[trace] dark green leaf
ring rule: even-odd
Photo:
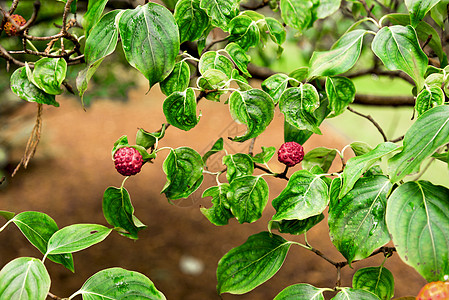
[[[40,212],[29,211],[18,214],[11,220],[20,230],[32,245],[36,247],[43,254],[47,253],[47,248],[48,242],[54,233],[58,231],[59,229],[56,223],[52,218],[45,214]],[[62,264],[65,267],[74,273],[74,264],[72,254],[66,254],[64,255],[49,255],[48,257],[51,261]]]
[[[227,31],[229,23],[232,19],[238,15],[239,9],[239,3],[235,0],[201,0],[200,5],[201,8],[206,11],[206,12],[211,19],[212,25],[213,25]]]
[[[203,35],[204,31],[208,28],[210,23],[209,18],[205,11],[200,8],[200,0],[181,0],[177,2],[174,13],[174,17],[179,27],[180,41],[182,43],[186,41],[194,41],[199,39]]]
[[[308,0],[281,0],[280,3],[281,15],[285,23],[289,26],[296,29],[301,32],[303,29],[307,28],[312,20],[311,9],[313,5],[313,2]]]
[[[331,300],[379,300],[379,298],[374,294],[370,292],[363,290],[359,289],[347,288],[339,288],[340,292]]]
[[[239,70],[246,76],[251,77],[251,74],[248,72],[247,67],[250,61],[250,58],[245,52],[238,44],[234,43],[229,43],[226,47],[225,49]]]
[[[320,105],[320,99],[317,90],[310,84],[301,84],[298,88],[288,88],[282,95],[279,101],[279,108],[284,115],[286,121],[293,125],[297,128],[302,130],[306,129],[320,135],[322,133],[318,127],[320,123],[314,112]]]
[[[326,289],[321,289],[305,283],[298,284],[292,285],[286,288],[279,293],[273,300],[296,300],[300,299],[315,300],[324,300],[323,293]]]
[[[114,143],[113,148],[111,153],[113,157],[117,149],[124,147],[130,147],[129,142],[128,144],[128,139],[126,135],[123,135]]]
[[[303,159],[302,164],[303,169],[310,170],[315,166],[319,166],[325,173],[329,170],[335,158],[337,153],[337,149],[331,149],[323,147],[318,147],[306,153]]]
[[[380,144],[373,150],[363,155],[357,156],[352,158],[348,160],[345,168],[342,175],[343,183],[339,196],[340,199],[349,192],[352,188],[356,182],[368,169],[376,163],[384,156],[396,150],[399,147],[395,144],[390,142],[386,142]]]
[[[327,96],[329,100],[329,106],[331,111],[329,117],[334,117],[341,114],[345,111],[349,104],[353,102],[355,97],[356,90],[353,81],[345,77],[327,77],[325,87]]]
[[[241,91],[247,91],[253,89],[251,85],[249,85],[248,80],[244,77],[240,75],[238,70],[234,69],[232,72],[232,79],[239,87]]]
[[[167,181],[162,190],[161,193],[165,193],[168,200],[174,200],[184,198],[186,198],[195,191],[196,191],[203,181],[203,163],[201,155],[194,150],[187,147],[181,147],[176,149],[171,150],[169,154],[166,158],[163,164],[163,168],[164,172],[167,176]]]
[[[90,32],[93,27],[98,21],[108,1],[106,0],[100,0],[98,1],[88,1],[88,5],[87,10],[83,17],[83,21],[82,23],[84,30],[86,38],[88,38]]]
[[[270,95],[275,102],[276,105],[280,100],[281,96],[287,88],[287,87],[289,80],[289,76],[286,75],[281,73],[279,73],[271,76],[264,80],[261,85],[262,89]]]
[[[254,47],[259,43],[260,35],[259,29],[256,23],[249,17],[244,15],[240,15],[232,19],[229,24],[228,28],[230,35],[229,39],[234,42],[238,44],[243,50],[247,51],[250,47]]]
[[[304,144],[313,134],[313,132],[308,130],[301,130],[292,125],[288,122],[284,120],[284,142],[289,142],[293,141],[298,143],[300,144]]]
[[[305,170],[301,170],[295,172],[290,178],[286,187],[277,198],[273,199],[272,204],[276,210],[276,214],[272,217],[272,221],[291,220],[302,220],[322,213],[326,207],[329,201],[328,186],[320,177]]]
[[[273,101],[269,95],[261,90],[255,89],[245,91],[236,91],[231,94],[230,99],[230,104],[229,104],[231,115],[235,121],[246,124],[248,129],[244,135],[232,138],[233,141],[242,142],[255,137],[262,133],[271,122],[274,116],[274,105]]]
[[[385,221],[386,200],[392,186],[387,177],[383,176],[373,176],[359,179],[351,190],[342,198],[332,199],[329,211],[329,233],[332,241],[335,246],[343,255],[349,263],[355,260],[363,259],[369,256],[373,251],[389,242],[390,238]],[[336,193],[332,189],[331,196],[334,197]]]
[[[449,266],[448,262],[449,252],[449,190],[442,186],[438,186],[426,181],[418,181],[416,182],[407,182],[395,189],[389,198],[387,208],[386,217],[387,225],[397,251],[402,260],[407,264],[411,266],[429,282],[446,280],[449,273]]]
[[[67,64],[65,60],[61,58],[50,58],[44,57],[36,62],[34,66],[33,77],[32,82],[39,88],[45,92],[52,95],[57,95],[62,93],[61,85],[65,78],[67,69]]]
[[[163,104],[163,111],[168,123],[180,129],[187,131],[191,129],[197,125],[199,118],[196,114],[196,109],[197,105],[196,101],[195,92],[189,87],[186,91],[182,92],[175,92],[166,99]]]
[[[235,154],[230,154],[223,157],[223,164],[227,166],[226,176],[228,181],[230,182],[239,177],[247,175],[252,175],[254,170],[254,163],[252,159],[249,155],[242,153]]]
[[[201,56],[198,66],[198,69],[203,76],[208,70],[218,70],[222,72],[229,78],[231,77],[231,74],[234,67],[231,61],[225,56],[220,54],[215,51],[208,51]]]
[[[218,102],[221,95],[227,92],[225,89],[229,87],[229,79],[227,75],[221,71],[216,69],[210,69],[205,71],[203,75],[198,79],[197,83],[198,87],[204,91],[208,91],[208,94],[206,95],[206,99],[216,101]],[[214,90],[220,90],[216,92],[210,92]]]
[[[140,273],[119,268],[111,268],[100,271],[89,278],[83,285],[81,289],[71,296],[73,299],[73,296],[82,294],[83,300],[121,299],[146,300],[166,300],[165,296],[158,290],[150,279]]]
[[[366,30],[358,29],[346,33],[332,46],[331,50],[322,52],[314,52],[309,63],[310,68],[309,73],[309,78],[313,78],[321,76],[332,76],[341,74],[352,68],[357,61],[360,55],[364,36],[367,32]]]
[[[224,293],[243,294],[252,290],[272,277],[281,267],[292,243],[277,235],[262,232],[257,234],[250,236],[244,244],[233,249],[220,259],[217,269],[217,274],[218,284],[217,289],[220,294]]]
[[[276,148],[274,147],[266,147],[262,146],[262,152],[259,153],[253,156],[252,159],[255,163],[264,164],[269,162],[276,152]]]
[[[47,254],[59,254],[77,252],[85,249],[104,240],[109,234],[113,230],[102,225],[94,224],[75,224],[63,228],[54,233],[48,241]]]
[[[27,257],[21,257],[11,261],[3,267],[0,273],[0,299],[41,300],[45,300],[50,289],[51,281],[50,277],[43,263],[38,259]]]
[[[150,2],[143,6],[139,6],[132,10],[125,10],[119,20],[119,30],[126,59],[130,64],[141,72],[149,81],[150,87],[166,78],[171,72],[174,66],[176,57],[180,48],[179,34],[178,27],[172,14],[168,9],[158,4]]]
[[[213,145],[210,150],[205,153],[202,158],[203,162],[206,163],[207,159],[214,154],[215,154],[223,150],[223,139],[221,136]]]
[[[231,212],[242,225],[244,222],[250,223],[254,222],[260,218],[265,207],[268,201],[269,190],[266,181],[260,176],[255,176],[248,175],[239,177],[230,182],[230,188],[227,197]]]
[[[0,211],[0,216],[4,217],[7,221],[10,221],[15,215],[15,213],[7,211]]]
[[[270,17],[266,17],[265,19],[271,39],[277,44],[280,45],[284,43],[286,39],[286,31],[285,29],[279,21],[275,19]]]
[[[307,232],[310,229],[316,225],[324,219],[324,214],[320,214],[301,220],[290,220],[274,221],[270,221],[268,226],[270,233],[272,229],[276,229],[281,233],[287,233],[295,235],[300,235]]]
[[[59,107],[59,103],[55,101],[55,96],[47,93],[43,91],[34,85],[28,78],[27,74],[25,67],[18,68],[12,75],[10,79],[11,89],[13,93],[20,97],[20,98],[29,102],[36,102],[36,103],[52,105],[58,107]]]
[[[160,83],[160,88],[163,93],[168,96],[175,92],[183,92],[189,87],[190,79],[190,69],[188,65],[184,60],[180,62],[176,63],[173,70],[170,74],[165,80]]]
[[[165,132],[166,126],[164,122],[161,127],[161,130],[157,132],[150,133],[141,128],[138,131],[136,135],[136,144],[148,149],[154,145],[155,145],[157,141],[163,138],[165,134]]]
[[[394,293],[394,278],[391,272],[383,266],[377,267],[369,267],[360,269],[354,274],[353,279],[353,288],[366,290],[371,292],[377,295],[380,299],[385,300],[389,300],[393,297]]]
[[[415,29],[409,25],[408,26],[394,25],[395,26],[385,27],[378,31],[372,43],[372,49],[376,56],[380,58],[385,66],[390,70],[400,70],[406,73],[414,80],[416,85],[419,90],[423,87],[426,68],[428,64],[428,59],[426,55],[422,50],[419,44]]]
[[[417,120],[406,133],[403,143],[403,150],[388,160],[391,182],[396,182],[402,179],[407,175],[418,171],[423,160],[433,154],[441,146],[449,143],[449,106],[438,106],[427,111],[421,116]]]
[[[425,16],[431,9],[431,8],[437,4],[440,0],[406,0],[405,3],[408,9],[410,16],[411,25],[415,28],[418,24]]]
[[[134,215],[134,211],[128,191],[123,187],[119,188],[109,187],[104,192],[102,204],[104,217],[109,224],[122,235],[136,240],[138,232],[146,227]]]
[[[288,75],[290,78],[289,82],[292,86],[296,87],[304,80],[308,77],[308,73],[309,71],[308,67],[301,67],[297,69],[296,69],[293,71]],[[292,78],[294,79],[296,80],[292,80]]]
[[[220,226],[228,224],[229,219],[234,217],[229,208],[229,205],[227,199],[227,194],[230,188],[229,184],[226,183],[211,187],[204,191],[202,198],[208,197],[212,197],[212,202],[213,206],[208,209],[201,206],[200,210],[203,214],[211,223],[215,225]]]
[[[427,87],[427,86],[417,95],[415,103],[415,108],[418,114],[418,117],[428,110],[439,105],[443,105],[445,100],[445,96],[442,90],[439,86],[433,86]]]

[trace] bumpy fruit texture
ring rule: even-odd
[[[124,176],[129,176],[134,175],[140,172],[143,162],[142,156],[136,149],[129,147],[124,147],[118,149],[114,154],[114,161],[115,167],[118,172]]]
[[[292,167],[299,163],[303,160],[304,156],[304,151],[303,147],[299,144],[295,142],[289,142],[282,144],[278,151],[278,161],[288,166],[288,167]]]
[[[435,282],[432,282],[425,285],[421,290],[416,298],[416,300],[445,300],[449,299],[449,282],[446,282],[439,281]]]
[[[17,35],[17,30],[15,26],[9,21],[7,22],[6,22],[3,28],[5,30],[6,34],[10,36],[14,36]],[[15,22],[17,25],[22,26],[26,24],[26,20],[20,15],[14,14],[15,15],[11,15],[11,17]]]

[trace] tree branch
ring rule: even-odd
[[[362,117],[367,119],[368,120],[375,126],[382,136],[384,140],[385,143],[386,141],[387,143],[388,139],[385,133],[382,128],[370,115],[366,115],[356,111],[350,107],[347,107],[348,110]]]

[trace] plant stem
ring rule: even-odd
[[[350,107],[347,108],[347,109],[352,112],[360,116],[365,118],[371,122],[377,129],[382,136],[384,141],[385,142],[389,141],[385,133],[382,128],[370,115],[366,115],[356,111]]]

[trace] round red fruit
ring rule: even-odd
[[[116,170],[121,174],[125,176],[129,176],[134,175],[140,172],[143,162],[142,156],[139,151],[133,148],[129,147],[124,147],[118,149],[114,154],[114,162]]]
[[[449,299],[449,282],[446,282],[438,281],[436,282],[431,282],[425,285],[420,291],[417,297],[416,296],[416,300],[440,300]]]
[[[303,147],[299,143],[293,142],[287,142],[283,144],[282,144],[278,151],[278,161],[284,164],[289,167],[292,167],[299,163],[303,160],[304,156],[304,151]]]
[[[4,25],[3,29],[4,29],[7,35],[12,36],[18,35],[17,34],[17,28],[9,21],[7,21]],[[15,14],[10,16],[18,26],[22,26],[26,24],[26,20],[20,15]]]

